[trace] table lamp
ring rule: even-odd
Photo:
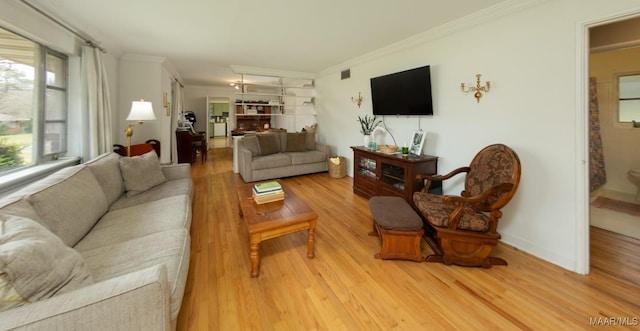
[[[145,120],[155,120],[156,118],[154,114],[151,102],[142,99],[139,101],[133,101],[130,112],[126,120],[129,121],[136,121],[140,124],[143,124]],[[125,134],[127,138],[127,155],[131,157],[131,138],[133,134],[133,127],[136,123],[131,123],[125,130]]]

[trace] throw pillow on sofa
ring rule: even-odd
[[[129,197],[135,196],[167,181],[167,179],[162,171],[159,160],[155,151],[151,151],[140,156],[128,157],[124,157],[120,158],[119,163],[127,195]]]
[[[287,133],[286,140],[286,152],[306,152],[306,133],[301,132],[299,133]]]
[[[301,131],[306,133],[305,146],[307,150],[315,150],[316,146],[316,135],[317,123],[310,126],[305,126]]]
[[[107,211],[109,207],[106,197],[98,182],[90,169],[83,165],[78,165],[62,169],[33,184],[33,188],[40,188],[26,196],[26,200],[30,203],[39,216],[38,221],[58,237],[68,246],[72,247],[84,237],[96,223]]]
[[[279,148],[278,144],[276,140],[277,139],[276,135],[272,134],[260,134],[256,135],[260,152],[260,155],[264,156],[267,155],[275,154],[279,152]]]
[[[71,291],[94,283],[80,254],[63,243],[61,239],[33,220],[17,216],[2,215],[0,219],[0,310],[7,309],[54,296],[58,294]]]
[[[243,144],[247,149],[251,151],[252,156],[258,156],[260,155],[260,151],[257,138],[256,135],[245,135],[242,139]]]

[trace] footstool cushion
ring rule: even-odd
[[[369,199],[369,205],[374,221],[373,230],[369,235],[378,235],[381,240],[381,249],[380,253],[375,254],[375,258],[386,259],[397,259],[417,261],[420,262],[425,260],[421,254],[420,244],[424,232],[423,225],[423,221],[406,201],[399,197],[394,197],[376,196]]]
[[[379,196],[374,196],[369,201],[369,208],[376,223],[381,227],[388,230],[409,231],[416,231],[423,228],[423,221],[418,215],[404,199],[399,197]]]

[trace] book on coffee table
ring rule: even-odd
[[[254,191],[253,193],[253,197],[254,201],[258,204],[262,204],[275,201],[284,200],[285,197],[283,189],[278,191],[272,192],[265,194],[256,195]]]
[[[275,181],[269,181],[271,182],[267,182],[256,184],[253,186],[254,192],[261,193],[276,191],[282,191],[282,188],[279,182]]]
[[[273,190],[260,192],[254,187],[252,190],[253,195],[256,196],[260,196],[267,195],[275,193],[283,192],[284,191],[280,188],[281,189],[275,189]]]

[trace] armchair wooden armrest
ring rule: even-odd
[[[465,172],[469,172],[470,168],[468,167],[460,167],[444,175],[432,175],[420,174],[416,175],[416,179],[420,181],[427,181],[423,188],[420,192],[427,193],[429,191],[432,181],[443,181],[449,179],[458,174]]]

